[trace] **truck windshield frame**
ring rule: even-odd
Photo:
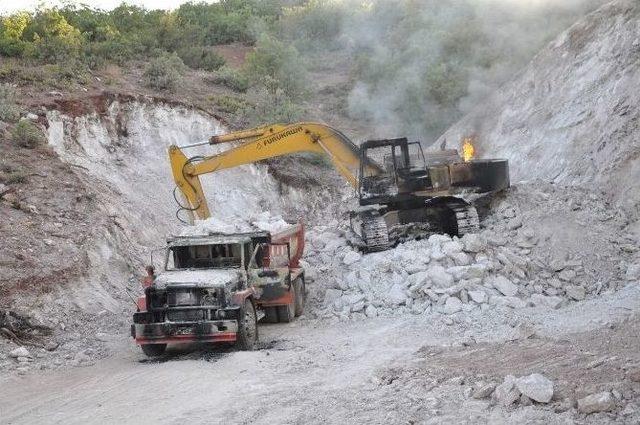
[[[203,244],[185,245],[177,245],[169,246],[166,251],[165,262],[165,271],[187,270],[228,269],[239,269],[243,267],[244,261],[244,243],[201,243]]]

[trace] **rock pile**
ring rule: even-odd
[[[517,378],[512,375],[507,375],[504,379],[502,383],[498,385],[494,382],[485,383],[483,382],[478,383],[471,394],[474,399],[484,399],[492,397],[495,402],[500,405],[506,407],[519,403],[521,405],[531,405],[533,402],[545,404],[551,402],[554,394],[554,386],[553,382],[544,376],[538,373],[535,373]]]
[[[517,308],[526,306],[525,299],[550,305],[559,305],[563,299],[559,297],[545,295],[542,287],[537,297],[531,300],[526,287],[519,285],[529,260],[513,252],[491,244],[485,235],[467,235],[460,239],[443,235],[433,235],[427,240],[405,242],[393,250],[363,255],[351,248],[338,230],[317,228],[308,233],[308,252],[306,259],[316,275],[322,275],[322,286],[327,287],[323,300],[324,306],[328,311],[338,315],[347,316],[362,314],[370,317],[399,311],[420,314],[426,311],[436,311],[447,314],[494,304]]]
[[[336,316],[344,318],[410,313],[417,314],[434,312],[450,315],[462,311],[493,308],[497,306],[518,309],[528,306],[542,306],[553,308],[616,288],[630,280],[636,269],[624,267],[629,258],[637,255],[637,242],[620,237],[620,218],[607,216],[605,205],[595,196],[583,198],[579,192],[568,195],[562,191],[539,184],[523,188],[518,186],[505,198],[494,203],[494,213],[483,221],[481,233],[466,235],[461,238],[444,235],[433,235],[425,240],[407,242],[385,252],[362,254],[347,244],[343,231],[336,226],[317,226],[307,232],[306,264],[309,276],[319,281],[317,299],[321,307],[319,315],[325,317]],[[582,219],[582,209],[591,218],[573,226],[591,226],[590,234],[603,235],[618,242],[595,250],[592,244],[571,230],[570,235],[564,222]],[[568,215],[554,216],[556,210],[566,210],[567,202],[574,205]],[[556,228],[549,222],[557,222],[564,230]],[[582,198],[580,208],[576,207],[577,198]]]

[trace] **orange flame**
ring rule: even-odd
[[[473,138],[471,137],[466,137],[463,139],[462,148],[462,156],[464,161],[467,162],[474,158],[475,150],[474,146],[473,145]]]

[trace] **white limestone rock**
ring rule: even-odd
[[[540,403],[548,403],[551,401],[554,391],[553,382],[537,372],[530,375],[521,377],[517,379],[515,385],[520,392],[531,399]]]
[[[505,277],[501,275],[497,275],[492,277],[493,278],[488,279],[490,284],[497,290],[501,293],[506,296],[511,297],[516,295],[518,291],[518,287]]]
[[[585,414],[589,414],[599,412],[612,411],[615,407],[615,400],[611,392],[607,391],[593,394],[578,400],[577,403],[578,412]]]
[[[453,314],[458,312],[462,310],[463,304],[461,300],[459,298],[455,297],[448,297],[445,302],[443,309],[444,314]]]

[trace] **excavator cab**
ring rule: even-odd
[[[360,200],[362,205],[387,202],[391,198],[396,198],[403,195],[410,195],[414,192],[432,187],[423,151],[419,142],[409,143],[406,138],[396,138],[394,139],[370,140],[365,142],[360,146],[359,193]],[[365,166],[373,163],[374,167]]]

